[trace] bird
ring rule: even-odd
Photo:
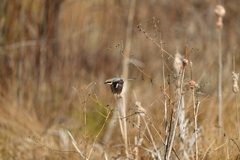
[[[104,82],[104,84],[106,84],[110,85],[111,90],[113,94],[117,94],[118,95],[122,92],[124,81],[131,80],[135,80],[136,78],[129,79],[117,78],[111,78],[113,79],[109,79]]]

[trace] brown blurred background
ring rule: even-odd
[[[93,93],[104,106],[109,105],[114,107],[114,100],[109,87],[102,84],[106,79],[122,76],[122,62],[124,58],[114,46],[125,44],[126,39],[130,1],[112,0],[0,0],[0,137],[0,152],[3,159],[45,159],[62,158],[50,149],[64,150],[53,132],[59,128],[70,129],[80,142],[83,123],[83,106],[88,93]],[[162,60],[159,48],[154,44],[136,27],[140,24],[152,38],[156,34],[156,41],[162,40],[164,49],[174,56],[177,51],[184,55],[186,45],[189,46],[190,59],[193,63],[193,79],[200,85],[208,84],[199,90],[205,94],[200,99],[210,95],[200,108],[199,123],[204,129],[201,147],[205,151],[216,135],[214,131],[217,127],[218,109],[217,93],[218,79],[218,31],[216,26],[217,20],[214,10],[219,3],[225,7],[227,13],[223,19],[223,113],[223,134],[237,136],[236,110],[232,90],[232,84],[231,73],[233,69],[232,57],[235,55],[236,72],[239,72],[240,51],[240,0],[227,1],[207,0],[198,1],[188,0],[178,1],[158,0],[136,0],[131,41],[131,58],[144,64],[140,68],[151,77],[162,83]],[[141,72],[133,65],[129,63],[129,77],[123,78],[137,78],[136,81],[130,83],[130,88],[128,105],[133,106],[134,102],[133,89],[144,107],[147,107],[162,93],[156,83],[151,83],[151,79],[143,76]],[[104,121],[98,113],[94,111],[97,105],[87,98],[88,120],[88,133],[94,133]],[[162,120],[160,116],[165,111],[160,101],[147,111],[153,116],[158,113],[158,119]],[[76,153],[60,153],[69,159],[78,157]],[[157,32],[151,22],[154,17],[161,32]],[[174,78],[173,59],[170,59],[171,78]],[[186,78],[190,79],[189,69],[186,70]],[[70,150],[75,150],[71,145]]]

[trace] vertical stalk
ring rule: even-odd
[[[239,92],[238,85],[237,86],[237,88],[235,88],[236,86],[234,84],[238,84],[238,74],[235,73],[235,55],[233,55],[233,74],[232,72],[233,76],[233,92],[235,93],[235,100],[236,106],[237,116],[237,120],[238,132],[239,140],[240,142],[240,138],[239,123],[239,119],[238,110],[237,95],[238,90]]]
[[[168,127],[167,114],[167,102],[166,104],[167,100],[165,98],[165,147],[167,147],[167,142],[168,136],[167,135],[168,131]],[[166,149],[167,151],[167,148]]]
[[[237,116],[237,120],[238,130],[238,134],[239,138],[238,136],[240,142],[240,138],[239,125],[239,121],[238,108],[237,97],[237,93],[235,93],[235,98],[236,106]]]
[[[133,21],[135,9],[136,0],[132,0],[130,3],[128,18],[128,21],[126,35],[125,51],[126,57],[129,57],[130,53],[131,45],[132,31],[133,25]],[[124,113],[120,115],[125,118],[126,116],[126,110],[125,97],[127,97],[127,93],[126,91],[128,87],[128,83],[125,83],[124,86],[122,93],[122,104],[121,113]],[[127,157],[129,157],[128,154],[127,135],[127,125],[126,120],[123,120],[124,135],[123,135],[126,147],[126,153]],[[128,76],[128,68],[129,70],[128,63],[128,59],[123,59],[123,72],[122,76],[125,78],[129,77]]]
[[[192,95],[193,103],[194,109],[193,107],[194,111],[194,126],[195,130],[194,128],[195,140],[196,154],[196,160],[198,160],[198,154],[197,139],[197,111],[195,103],[195,101],[194,88],[192,90]]]
[[[218,124],[221,128],[222,126],[222,46],[221,42],[222,30],[223,29],[219,28],[219,75],[218,77],[219,81],[218,88],[219,104],[218,106],[219,110],[219,115]],[[220,132],[219,133],[220,135]]]
[[[163,84],[164,89],[163,87],[164,93],[164,97],[165,115],[164,113],[165,119],[165,145],[166,149],[164,150],[167,150],[167,146],[169,145],[167,145],[168,133],[167,135],[168,131],[168,124],[167,115],[168,111],[167,106],[167,99],[165,95],[166,94],[165,91],[165,80],[164,65],[165,64],[164,61],[163,53],[162,48],[163,50],[162,45],[162,44],[160,41],[161,46],[161,50],[162,64],[163,68],[162,66],[163,71],[162,69],[163,75],[163,80],[164,86]]]
[[[84,113],[84,136],[85,140],[84,145],[85,145],[84,154],[87,155],[87,143],[86,139],[87,135],[86,131],[87,121],[87,115],[86,102],[88,100],[85,100]],[[87,157],[84,158],[87,159]]]

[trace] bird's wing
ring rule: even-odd
[[[129,79],[124,79],[124,81],[131,80],[135,80],[137,78],[133,78]]]

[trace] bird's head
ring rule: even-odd
[[[104,84],[112,85],[112,79],[109,79],[105,81]]]

